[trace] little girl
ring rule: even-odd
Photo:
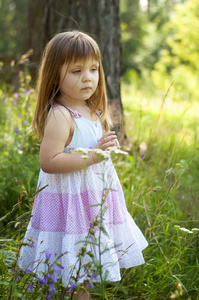
[[[22,246],[18,265],[22,268],[34,268],[36,272],[45,271],[46,249],[51,251],[50,261],[56,261],[57,257],[64,269],[56,271],[57,278],[62,277],[63,284],[69,285],[72,268],[74,276],[77,265],[78,254],[84,242],[88,237],[91,226],[95,231],[95,235],[98,239],[100,235],[99,226],[93,226],[93,220],[99,219],[102,200],[107,208],[104,212],[101,236],[101,257],[99,257],[99,247],[93,243],[89,243],[96,262],[101,260],[103,278],[108,281],[120,281],[120,268],[128,268],[145,263],[141,251],[147,246],[147,242],[127,210],[123,193],[117,174],[110,159],[105,160],[94,151],[89,152],[87,159],[83,158],[81,153],[75,151],[78,147],[105,150],[109,147],[119,145],[114,131],[109,130],[111,124],[107,110],[107,100],[103,68],[102,67],[99,48],[95,41],[88,35],[77,31],[59,33],[47,44],[44,54],[40,70],[37,89],[38,93],[37,105],[33,121],[33,128],[39,135],[41,143],[40,150],[40,162],[41,168],[38,183],[38,190],[42,189],[38,194],[35,200],[31,219],[25,237],[26,242],[31,239],[35,242],[33,247]],[[80,269],[79,282],[83,283],[89,280],[85,271]],[[85,261],[92,261],[91,257],[87,254]],[[101,281],[98,275],[93,281]]]

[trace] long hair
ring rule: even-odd
[[[65,64],[69,65],[73,61],[82,60],[86,60],[90,58],[94,59],[99,62],[99,80],[97,89],[94,93],[86,102],[90,109],[92,114],[99,110],[101,111],[100,118],[104,130],[107,131],[111,125],[111,121],[107,109],[107,100],[106,87],[104,73],[101,61],[101,56],[99,48],[96,42],[88,35],[82,32],[76,31],[70,31],[57,34],[48,42],[44,51],[40,69],[37,84],[37,102],[32,124],[33,131],[38,133],[40,141],[43,139],[45,123],[50,107],[59,102],[60,88],[60,75],[61,67]]]

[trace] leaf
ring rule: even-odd
[[[23,294],[16,291],[12,294],[15,296],[20,298],[24,295]]]
[[[103,216],[108,208],[108,206],[105,206],[102,211],[102,216]]]
[[[12,286],[11,285],[11,283],[6,281],[0,281],[0,285]]]
[[[109,239],[109,236],[107,232],[103,226],[101,226],[99,227],[103,234],[107,236]]]

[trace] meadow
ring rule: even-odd
[[[199,148],[198,140],[199,126],[197,113],[199,106],[196,101],[189,102],[185,100],[174,102],[170,96],[170,90],[175,90],[175,85],[150,97],[141,90],[123,83],[122,88],[122,95],[128,144],[124,146],[124,150],[128,151],[128,155],[122,158],[114,157],[114,161],[124,192],[128,210],[148,240],[149,246],[144,252],[146,264],[127,270],[122,270],[122,280],[117,283],[103,282],[99,284],[90,284],[89,290],[93,299],[181,299],[194,300],[199,299],[199,218],[198,186],[199,176]],[[21,73],[19,91],[13,91],[9,86],[3,86],[0,92],[1,103],[0,110],[0,136],[1,142],[0,163],[1,167],[0,178],[0,202],[1,206],[0,221],[0,299],[72,299],[76,285],[69,292],[67,296],[63,293],[65,288],[60,281],[43,282],[37,278],[33,270],[19,270],[16,263],[34,199],[39,169],[39,150],[36,137],[32,136],[29,126],[31,121],[35,105],[35,94],[30,85],[30,77]],[[49,252],[46,252],[46,264],[48,265]]]

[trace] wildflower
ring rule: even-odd
[[[19,129],[17,128],[15,128],[15,134],[19,133]]]
[[[172,171],[171,167],[170,169],[166,170],[165,173],[171,173]]]
[[[45,298],[45,300],[50,300],[51,298],[51,294],[47,294]]]
[[[31,283],[27,286],[26,290],[30,289],[28,290],[33,291],[33,284]]]
[[[95,279],[96,277],[96,275],[93,271],[92,274],[91,280]]]
[[[199,228],[194,228],[193,227],[192,232],[196,232],[199,231]]]
[[[31,90],[29,90],[25,93],[28,95],[32,94],[31,93]]]
[[[41,285],[42,286],[44,286],[45,282],[45,279],[40,277],[41,276],[37,275],[37,278],[39,282]]]
[[[51,252],[50,249],[47,249],[45,254],[46,256],[46,260],[47,262],[50,258],[51,256]]]
[[[108,153],[102,153],[102,155],[104,158],[105,159],[109,159],[110,158],[110,154]]]
[[[178,228],[182,231],[192,234],[193,232],[183,227]]]
[[[71,283],[70,286],[70,288],[68,289],[72,290],[76,288],[77,286],[77,284],[75,283]]]
[[[49,284],[48,288],[49,286],[49,292],[53,295],[55,295],[55,288],[53,284],[51,284],[53,283]]]
[[[94,288],[94,284],[91,282],[88,283],[88,284],[90,288]]]
[[[32,269],[23,269],[22,271],[25,273],[30,273],[34,270]]]
[[[14,95],[14,98],[18,98],[19,97],[19,93],[14,93],[13,97]]]
[[[81,152],[85,154],[87,154],[89,149],[80,147],[76,149],[77,152]]]
[[[15,281],[17,281],[22,278],[18,275],[17,276]]]
[[[19,274],[20,274],[19,270],[15,281],[19,280],[21,277]],[[12,271],[13,272],[14,272],[13,268]]]
[[[65,267],[61,266],[61,263],[60,265],[56,265],[53,269],[53,272],[55,272],[63,270],[64,268]]]
[[[4,102],[7,102],[8,98],[6,98],[5,97]]]
[[[53,282],[57,282],[56,276],[53,274],[55,273],[51,273],[47,275],[47,278],[51,280]]]
[[[19,103],[15,100],[13,102],[14,107],[15,106]]]

